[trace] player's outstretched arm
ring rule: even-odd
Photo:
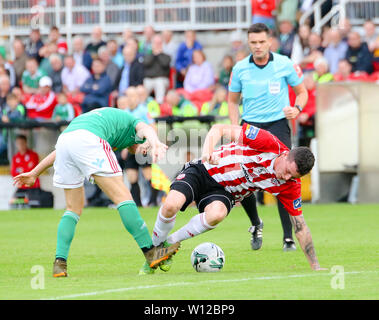
[[[136,125],[136,132],[139,137],[143,139],[144,138],[146,139],[151,148],[151,153],[153,162],[155,162],[163,158],[165,154],[168,147],[168,146],[161,142],[158,137],[155,129],[146,123],[140,122]]]
[[[290,216],[290,219],[294,228],[295,234],[304,253],[309,262],[312,269],[315,270],[328,270],[320,267],[315,251],[313,242],[311,234],[309,229],[305,222],[303,214],[298,216]]]
[[[14,182],[14,184],[21,188],[22,185],[31,186],[35,183],[35,182],[39,175],[48,168],[52,166],[55,160],[56,156],[56,152],[55,150],[52,152],[41,161],[34,169],[29,172],[20,174],[13,178]]]
[[[226,138],[230,141],[237,141],[240,135],[241,131],[241,126],[237,125],[221,124],[214,124],[208,133],[205,139],[202,151],[202,160],[208,162],[212,164],[217,164],[217,159],[212,155],[215,147],[221,140],[222,138]]]

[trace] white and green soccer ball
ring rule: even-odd
[[[198,272],[216,272],[220,271],[223,267],[225,263],[225,257],[224,253],[221,248],[217,245],[208,241],[197,246],[193,251],[191,255],[191,262],[194,269]]]

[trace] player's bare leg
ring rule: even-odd
[[[84,192],[84,186],[79,188],[71,189],[65,189],[66,210],[58,226],[57,239],[56,258],[54,262],[53,269],[53,277],[68,277],[67,268],[67,260],[70,247],[72,240],[74,236],[76,225],[83,210],[85,197]]]
[[[153,245],[150,234],[144,221],[140,215],[136,205],[132,198],[131,193],[125,185],[122,176],[115,176],[107,177],[94,175],[94,179],[97,184],[112,201],[116,205],[122,221],[126,229],[133,237],[143,252],[147,262],[151,268],[155,268],[163,261],[167,259],[177,252],[180,244],[176,243],[166,248],[157,247]]]

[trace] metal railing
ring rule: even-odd
[[[0,0],[0,25],[1,35],[10,36],[20,36],[29,34],[31,27],[39,27],[42,33],[47,33],[52,25],[58,26],[62,33],[69,35],[80,33],[91,33],[94,26],[100,25],[105,33],[120,33],[127,28],[139,33],[147,25],[152,25],[157,30],[168,29],[178,31],[190,29],[198,30],[239,29],[247,28],[251,21],[251,13],[250,0]]]
[[[336,25],[345,18],[349,19],[352,26],[360,26],[367,20],[372,20],[375,24],[379,24],[379,0],[341,0],[335,1],[334,5],[330,11],[322,17],[321,12],[321,7],[326,0],[317,0],[309,10],[302,15],[299,21],[300,25],[305,23],[308,18],[313,15],[314,19],[314,24],[313,31],[320,33],[324,25],[331,22],[331,25]]]

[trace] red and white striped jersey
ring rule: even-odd
[[[302,214],[301,205],[301,184],[300,179],[292,179],[288,181],[278,179],[275,174],[274,165],[276,159],[280,154],[290,151],[278,138],[267,131],[244,123],[239,141],[223,145],[218,149],[213,152],[220,157],[219,165],[212,165],[206,162],[204,165],[210,175],[229,192],[233,195],[236,201],[240,201],[257,190],[264,190],[276,196],[283,204],[289,214],[294,216]]]

